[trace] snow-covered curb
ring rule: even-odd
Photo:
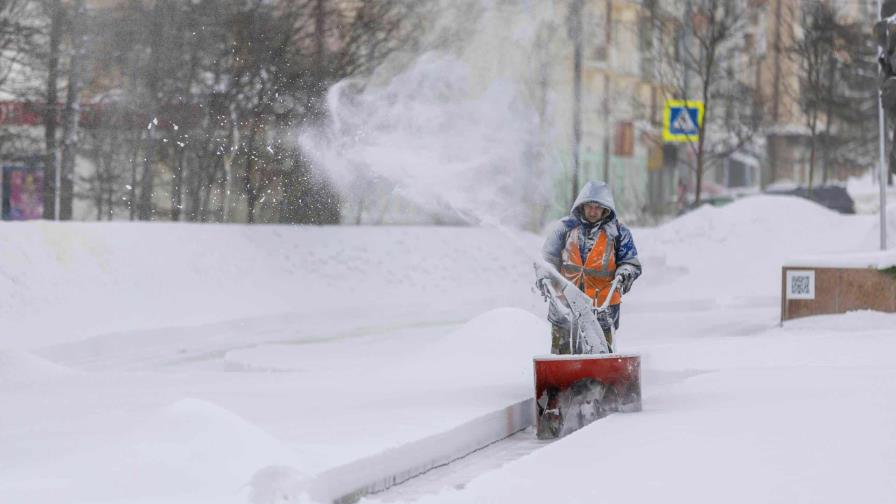
[[[384,490],[436,467],[449,463],[533,425],[535,408],[534,399],[529,398],[456,427],[448,431],[393,448],[384,452],[325,471],[313,479],[308,486],[308,494],[315,502],[353,502],[362,496]]]

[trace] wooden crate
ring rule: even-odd
[[[885,312],[896,312],[896,269],[881,270],[870,268],[841,268],[825,267],[821,268],[784,266],[782,270],[782,298],[781,321],[809,316],[827,314],[837,314],[855,310],[873,310]],[[788,283],[788,271],[793,276],[805,278],[814,277],[811,296],[800,289],[805,284],[805,280],[797,280],[797,284]]]

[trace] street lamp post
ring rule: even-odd
[[[882,93],[879,90],[879,97],[878,101],[879,107],[879,176],[880,182],[879,186],[880,192],[880,250],[887,250],[887,207],[886,196],[888,173],[886,161],[885,144],[886,135],[885,118]],[[884,18],[881,0],[877,0],[877,7],[881,22]],[[879,55],[886,56],[887,47],[879,47]],[[881,66],[880,72],[885,79],[884,70]]]

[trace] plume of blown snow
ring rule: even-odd
[[[300,143],[318,167],[322,167],[350,204],[361,202],[377,188],[387,187],[387,197],[396,197],[412,202],[427,213],[477,222],[487,218],[518,226],[528,223],[527,209],[537,203],[547,184],[538,178],[530,156],[537,133],[537,117],[508,80],[496,80],[482,92],[473,90],[467,65],[454,56],[428,52],[416,60],[409,69],[382,86],[361,88],[350,81],[340,82],[329,91],[328,104],[330,119],[324,127],[300,134]]]

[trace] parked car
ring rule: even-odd
[[[801,187],[786,189],[771,188],[764,191],[767,194],[775,194],[799,196],[810,200],[843,214],[855,214],[855,206],[854,201],[847,191],[845,187],[833,185],[828,186],[819,186],[812,189],[811,195],[806,187]]]

